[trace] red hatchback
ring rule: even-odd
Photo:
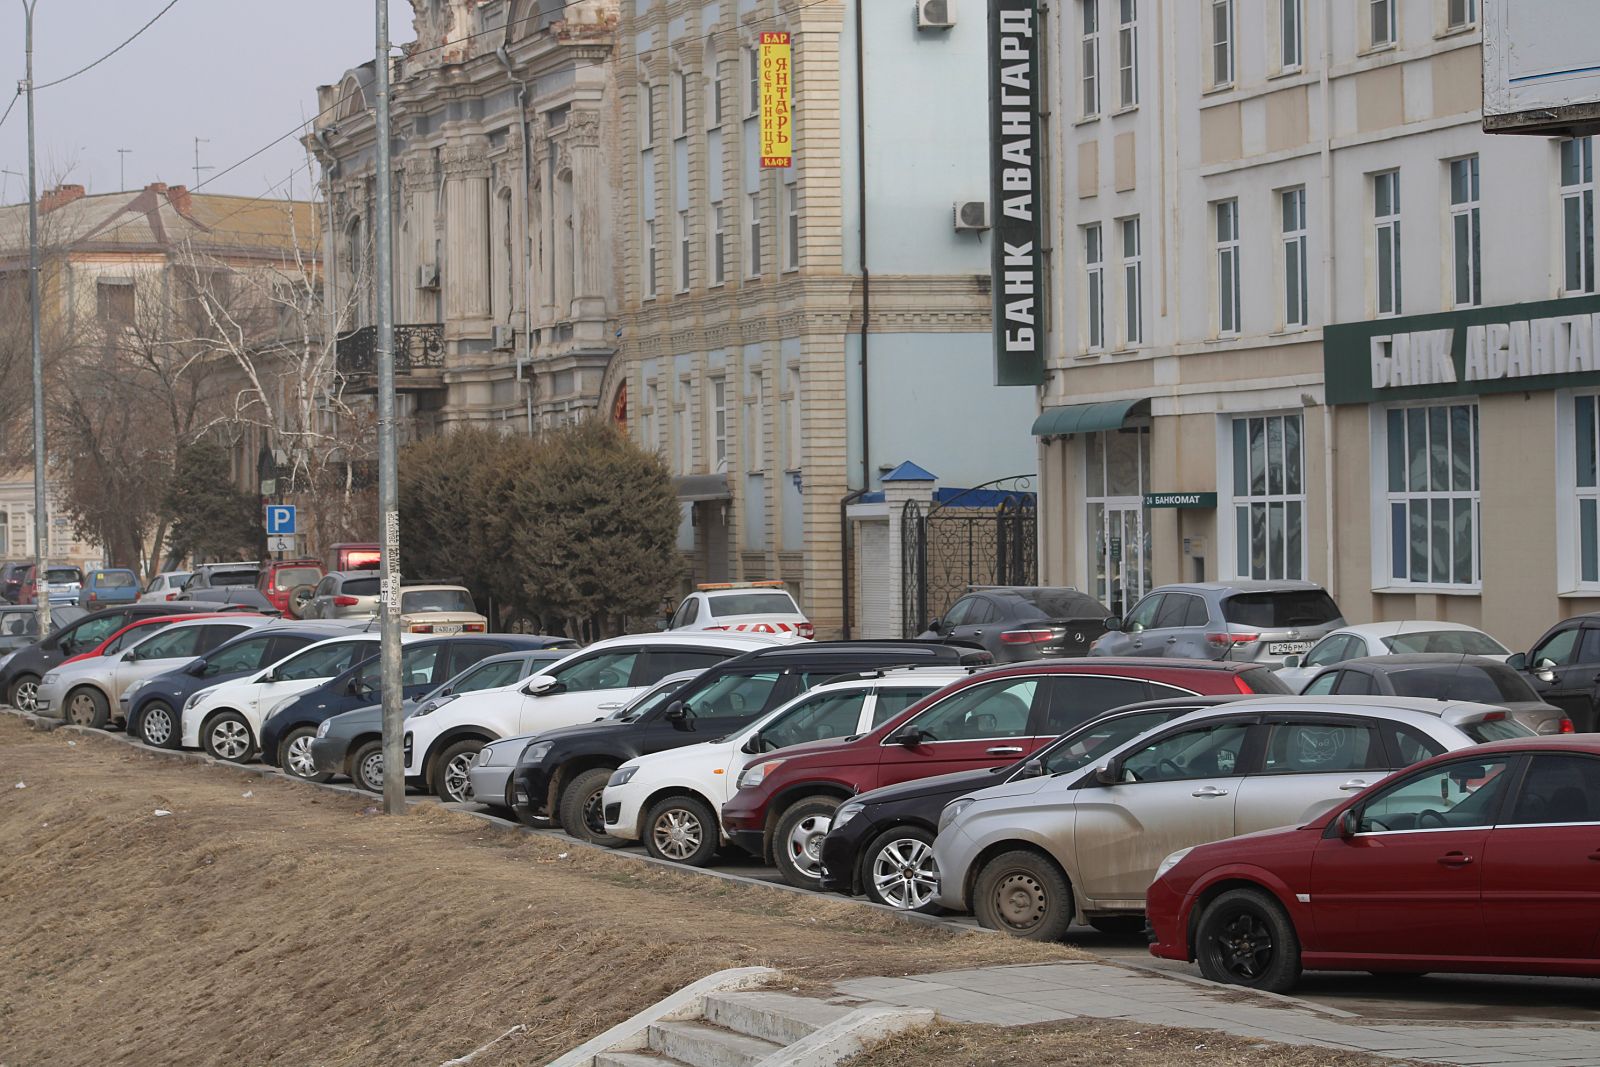
[[[749,764],[740,775],[737,794],[722,808],[723,827],[730,839],[752,855],[771,859],[786,882],[808,889],[820,886],[820,849],[836,807],[857,793],[910,780],[1014,762],[1084,722],[1112,708],[1164,697],[1240,694],[1282,694],[1290,691],[1267,667],[1250,663],[1122,658],[1097,658],[1065,662],[1036,663],[980,672],[935,693],[859,737],[810,742],[780,750],[770,759]]]
[[[1147,894],[1147,914],[1154,932],[1153,955],[1195,961],[1208,979],[1279,992],[1292,988],[1303,969],[1368,971],[1417,975],[1429,972],[1600,976],[1600,736],[1583,735],[1510,740],[1441,755],[1397,773],[1302,827],[1269,831],[1195,847],[1168,858]]]

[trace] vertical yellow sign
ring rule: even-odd
[[[762,168],[779,168],[791,166],[793,157],[792,118],[792,61],[790,35],[786,32],[765,32],[760,35],[759,61],[760,65],[760,151]]]

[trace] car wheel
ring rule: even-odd
[[[353,782],[357,787],[376,793],[383,792],[384,755],[382,740],[371,740],[358,747],[350,760],[350,774]]]
[[[932,912],[939,910],[934,902],[938,887],[938,874],[932,851],[933,833],[918,826],[902,826],[887,831],[875,839],[865,851],[863,884],[867,896],[875,902],[902,911]]]
[[[467,739],[450,744],[435,760],[430,784],[434,794],[445,802],[467,802],[471,800],[470,769],[486,742],[476,739]]]
[[[39,679],[37,675],[23,674],[13,681],[8,697],[8,702],[16,709],[31,713],[37,710],[36,702]]]
[[[981,925],[1029,940],[1056,941],[1065,934],[1073,918],[1074,906],[1070,883],[1055,862],[1035,852],[1020,850],[1002,854],[985,865],[975,882],[974,911]]]
[[[716,814],[710,806],[698,797],[679,795],[663,799],[650,808],[644,822],[644,842],[647,853],[657,858],[698,867],[708,865],[720,844],[720,831]]]
[[[1195,953],[1202,975],[1213,982],[1240,985],[1271,992],[1285,992],[1294,986],[1301,971],[1299,941],[1291,921],[1278,902],[1263,892],[1252,889],[1234,889],[1220,895],[1206,907],[1195,933]]]
[[[603,814],[603,791],[613,772],[612,768],[601,767],[588,770],[575,777],[563,790],[559,805],[560,822],[566,833],[577,839],[609,847],[619,847],[627,843],[623,840],[605,833]]]
[[[316,735],[316,728],[303,726],[290,731],[280,743],[279,765],[288,774],[299,779],[320,783],[330,781],[332,774],[317,772],[310,747]]]
[[[154,747],[169,748],[177,747],[178,741],[178,718],[171,706],[163,701],[153,701],[146,705],[139,717],[136,726],[137,734],[145,743]]]
[[[1104,915],[1089,917],[1088,924],[1094,929],[1108,935],[1123,937],[1132,937],[1142,933],[1146,925],[1145,917],[1138,915]]]
[[[244,763],[253,755],[254,743],[249,726],[243,716],[236,712],[228,711],[220,714],[207,722],[202,731],[202,744],[206,752],[214,757],[231,762]]]
[[[832,817],[842,801],[832,797],[810,797],[789,806],[777,822],[772,847],[774,865],[785,882],[798,888],[819,889],[821,873],[820,858],[822,842],[831,827]]]
[[[81,686],[68,693],[63,705],[64,717],[71,724],[86,727],[105,728],[109,721],[109,706],[104,694],[91,686]]]

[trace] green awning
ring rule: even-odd
[[[1142,399],[1131,399],[1059,406],[1044,409],[1034,422],[1031,431],[1033,436],[1060,436],[1117,429],[1123,427],[1135,407],[1146,402]]]

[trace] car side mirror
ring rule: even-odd
[[[532,696],[543,696],[564,691],[565,686],[559,679],[551,675],[536,675],[523,688],[523,693]]]
[[[1506,665],[1512,669],[1520,671],[1527,669],[1527,657],[1525,653],[1518,652],[1511,655],[1506,661]]]
[[[1354,809],[1348,809],[1339,816],[1337,823],[1337,832],[1340,837],[1347,840],[1356,836],[1359,831],[1360,821],[1358,812]]]
[[[667,705],[664,711],[664,718],[671,722],[678,723],[686,721],[688,716],[687,708],[682,700],[674,700]]]
[[[1542,682],[1548,684],[1554,682],[1556,677],[1554,671],[1546,668],[1541,668],[1535,672],[1535,676]]]
[[[1096,782],[1101,785],[1108,786],[1122,784],[1122,773],[1120,764],[1113,762],[1099,765],[1094,776]]]
[[[197,660],[184,668],[184,672],[194,677],[204,677],[213,672],[211,664],[201,660]]]
[[[927,735],[920,729],[914,726],[905,726],[887,739],[891,743],[910,748],[921,745]]]
[[[347,689],[349,694],[359,697],[369,695],[373,690],[358,678],[352,678],[348,684]]]
[[[121,661],[126,663],[138,661],[139,657],[136,650],[128,650],[121,655]]]
[[[1282,666],[1285,668],[1298,668],[1301,664],[1301,657],[1298,655],[1290,655],[1284,658]]]
[[[1044,776],[1045,770],[1042,760],[1036,759],[1030,759],[1024,762],[1012,781],[1017,781]]]
[[[935,617],[929,621],[928,626],[929,630],[938,633],[943,631],[943,620],[939,617]]]
[[[750,736],[740,748],[741,752],[747,754],[759,754],[761,750],[761,737],[759,732]]]
[[[1547,657],[1542,657],[1533,664],[1535,669],[1541,671],[1552,671],[1557,665],[1554,660]]]
[[[1119,616],[1108,616],[1103,621],[1103,626],[1107,632],[1118,632],[1124,630],[1124,624],[1123,619]]]

